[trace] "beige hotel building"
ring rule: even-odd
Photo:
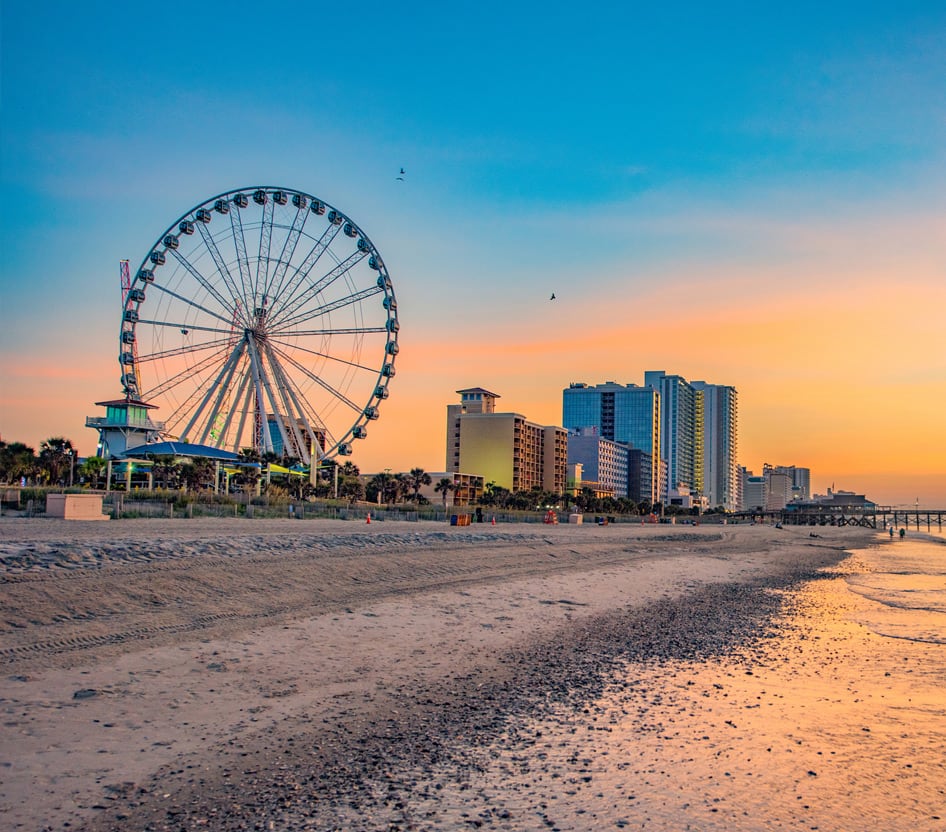
[[[498,395],[482,388],[470,388],[456,391],[461,397],[460,404],[447,405],[447,427],[446,470],[450,473],[463,472],[482,476],[485,483],[493,482],[511,491],[527,491],[535,487],[557,494],[564,493],[566,482],[567,432],[563,427],[539,425],[529,421],[521,414],[509,412],[496,413]]]

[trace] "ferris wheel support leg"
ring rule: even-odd
[[[232,450],[235,454],[240,452],[240,438],[243,437],[254,389],[250,383],[251,372],[247,371],[243,375],[237,395],[234,400],[233,406],[227,420],[224,431],[227,435],[234,413],[240,408],[240,419]],[[240,407],[242,401],[242,409]]]
[[[309,462],[305,459],[307,452],[306,445],[298,425],[298,420],[301,419],[307,424],[306,416],[285,373],[276,359],[273,349],[267,345],[266,350],[286,416],[286,429],[292,433],[288,438],[292,440],[292,448],[296,455],[304,462]]]
[[[257,419],[259,420],[259,428],[260,434],[258,450],[270,453],[274,451],[272,440],[268,428],[268,423],[266,407],[262,383],[262,371],[260,357],[253,337],[249,336],[247,340],[254,385],[256,395],[255,399]]]

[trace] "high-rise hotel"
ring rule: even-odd
[[[447,430],[446,469],[448,473],[463,472],[482,476],[485,482],[492,482],[513,492],[529,490],[536,487],[557,494],[564,493],[567,458],[567,432],[561,427],[539,425],[514,412],[498,413],[495,408],[499,394],[477,387],[457,391],[461,397],[460,403],[447,406]]]
[[[660,472],[660,396],[655,389],[631,384],[623,385],[610,381],[593,386],[583,383],[573,383],[563,391],[563,424],[566,429],[575,431],[584,428],[595,428],[603,439],[625,444],[648,456],[651,462],[645,470],[650,481],[643,483],[649,491],[635,496],[631,488],[629,492],[635,497],[652,502],[659,502],[661,489]]]
[[[663,371],[647,371],[644,376],[645,386],[657,390],[660,395],[661,409],[661,457],[667,464],[666,491],[660,498],[669,504],[672,491],[687,490],[694,494],[703,494],[704,489],[703,420],[703,394],[680,375],[669,375]]]
[[[622,385],[611,381],[593,386],[575,382],[563,391],[563,426],[571,431],[594,427],[603,438],[628,445],[640,462],[646,462],[649,467],[643,488],[630,483],[628,492],[636,498],[668,503],[677,491],[706,497],[709,506],[734,511],[739,509],[740,481],[737,459],[737,391],[731,386],[709,384],[702,381],[689,382],[681,376],[668,374],[663,371],[647,371],[643,388],[633,384]],[[634,460],[629,459],[629,472],[634,466]]]
[[[737,460],[738,397],[736,389],[731,386],[710,384],[703,381],[692,381],[692,387],[703,395],[703,435],[704,473],[703,493],[708,499],[710,507],[721,507],[728,511],[740,510],[740,472]]]

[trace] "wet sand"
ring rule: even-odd
[[[642,641],[627,651],[627,663],[616,669],[598,697],[544,702],[509,720],[502,735],[480,750],[476,766],[462,784],[453,779],[431,793],[430,779],[422,777],[411,802],[412,816],[426,819],[417,829],[452,830],[477,826],[507,829],[551,829],[567,832],[606,829],[645,829],[651,832],[759,832],[782,829],[829,830],[836,832],[940,832],[946,828],[946,642],[943,638],[944,547],[934,555],[939,594],[918,627],[919,611],[930,599],[916,596],[923,574],[911,573],[908,609],[876,603],[850,586],[886,584],[890,572],[877,581],[878,550],[872,547],[790,590],[770,589],[766,612],[736,640],[692,634],[671,644]],[[731,620],[744,620],[745,612],[731,588],[713,587],[698,593],[701,602],[730,608]],[[886,565],[901,582],[903,563],[889,556]],[[673,616],[678,634],[689,611]],[[908,547],[897,543],[897,555]]]
[[[433,524],[324,521],[132,521],[86,524],[44,520],[3,520],[0,525],[2,747],[0,753],[0,819],[9,829],[354,829],[557,828],[499,791],[490,802],[465,802],[476,776],[490,778],[490,764],[529,721],[596,703],[631,659],[702,659],[759,642],[783,603],[782,590],[843,559],[845,549],[865,544],[874,533],[858,529],[774,529],[770,527],[513,526],[453,528]],[[542,773],[549,754],[526,743],[517,765]]]

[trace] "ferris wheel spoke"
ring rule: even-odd
[[[232,313],[230,318],[226,318],[198,303],[185,297],[178,293],[168,288],[155,283],[154,288],[180,301],[193,309],[202,312],[210,317],[221,321],[228,326],[232,326]]]
[[[275,200],[263,195],[263,218],[260,230],[259,251],[256,267],[256,276],[254,284],[254,298],[259,297],[261,287],[263,297],[266,298],[266,287],[268,283],[270,250],[273,225]]]
[[[291,440],[289,432],[289,424],[294,421],[295,415],[292,407],[285,397],[279,384],[281,369],[270,360],[267,372],[267,358],[271,359],[271,354],[266,348],[265,342],[257,345],[262,385],[272,408],[272,420],[275,424],[279,432],[284,453],[287,448],[295,447],[295,443]]]
[[[277,330],[269,334],[270,339],[276,336],[290,337],[337,335],[380,334],[389,332],[386,326],[366,327],[332,328],[309,330]]]
[[[295,403],[299,412],[305,419],[310,433],[312,433],[310,422],[314,423],[319,431],[321,431],[326,437],[328,429],[325,424],[314,409],[307,405],[305,398],[298,386],[293,381],[291,377],[287,374],[277,360],[275,364],[284,382],[286,388],[289,394]]]
[[[190,435],[192,430],[215,393],[219,393],[214,411],[222,399],[245,345],[245,339],[241,339],[234,348],[212,383],[208,387],[206,394],[193,412],[190,419],[184,429],[182,436],[186,437]],[[200,442],[204,444],[215,417],[216,413],[212,412],[208,419]],[[226,376],[227,383],[222,382]]]
[[[188,334],[192,331],[197,332],[208,332],[223,335],[230,337],[233,335],[233,329],[222,330],[217,328],[197,325],[181,321],[177,322],[173,321],[162,321],[151,319],[142,319],[137,322],[137,326],[147,325],[162,329],[168,328],[180,330],[184,334]]]
[[[204,222],[194,223],[199,230],[205,246],[210,253],[220,275],[231,294],[236,306],[240,303],[241,294],[226,263],[221,254],[215,240]]]
[[[312,381],[318,385],[324,390],[357,413],[361,412],[362,408],[349,399],[346,395],[290,356],[280,353],[285,360]],[[357,367],[357,365],[351,365],[350,366]]]
[[[315,411],[306,401],[301,392],[297,390],[287,377],[288,388],[293,398],[297,400],[301,417],[305,425],[310,445],[305,449],[303,458],[306,464],[311,464],[315,461],[325,457],[326,447],[338,446],[338,440],[334,434],[319,417]],[[314,456],[312,450],[316,450]]]
[[[248,315],[255,306],[255,295],[253,298],[254,302],[250,303],[250,270],[240,208],[239,204],[234,204],[233,209],[229,211],[229,215],[231,223],[231,231],[236,253],[241,280],[242,291],[241,295]]]
[[[221,358],[225,351],[219,352],[206,357],[194,365],[190,366],[168,378],[154,388],[145,392],[141,397],[145,400],[158,397],[174,389],[211,367]]]
[[[233,309],[233,304],[225,299],[217,290],[190,262],[185,256],[175,249],[168,249],[169,253],[187,270],[208,293],[215,298],[222,307],[232,313]]]
[[[366,256],[366,252],[356,251],[315,282],[311,284],[290,304],[285,305],[270,316],[275,318],[274,323],[278,323],[285,320],[285,316],[291,317],[310,300],[314,298],[327,289],[362,259]]]
[[[172,416],[167,420],[166,425],[169,431],[175,439],[182,440],[183,432],[179,430],[180,425],[187,419],[193,408],[202,396],[202,389],[200,385],[194,385]]]
[[[288,283],[285,287],[286,297],[282,300],[282,305],[287,305],[294,302],[300,291],[304,291],[309,274],[325,251],[329,249],[341,229],[338,225],[330,224],[324,231],[320,238],[313,245],[301,264],[294,270]],[[283,295],[283,286],[280,285],[277,297]],[[273,312],[279,312],[278,306]]]
[[[137,354],[136,359],[138,363],[145,363],[188,354],[192,354],[207,349],[218,349],[228,343],[225,341],[218,341],[209,341],[166,350],[159,352],[143,354]]]
[[[338,445],[339,440],[336,434],[320,416],[314,407],[307,401],[300,388],[287,377],[287,381],[297,397],[310,430],[310,438],[316,443],[317,459],[322,459],[327,456],[325,448],[331,448]],[[310,464],[312,459],[310,454]]]
[[[270,342],[280,344],[293,352],[301,352],[305,353],[359,370],[371,372],[377,372],[377,368],[361,364],[332,355],[326,352],[300,346],[296,344],[287,344],[271,337]],[[290,352],[284,350],[277,350],[278,354],[282,356],[287,360],[291,360]]]
[[[265,287],[265,294],[278,296],[282,290],[282,284],[290,264],[294,256],[297,245],[309,214],[305,201],[299,203],[292,225],[283,246],[282,252],[272,275],[272,280]]]
[[[356,292],[347,297],[301,312],[292,318],[282,320],[278,322],[279,326],[285,328],[302,321],[308,321],[328,314],[339,309],[359,303],[364,300],[385,291],[381,288],[374,286],[367,289]]]

